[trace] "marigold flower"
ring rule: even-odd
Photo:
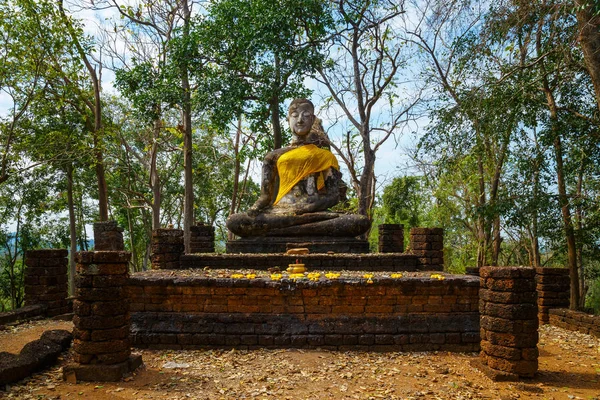
[[[430,278],[433,279],[443,280],[446,278],[443,275],[439,274],[431,274]]]
[[[321,274],[318,272],[312,272],[314,273],[309,273],[307,276],[309,280],[314,281],[318,281],[320,278]]]
[[[331,279],[337,279],[339,278],[341,274],[340,273],[336,273],[330,272],[325,274],[326,278]]]
[[[366,279],[370,279],[373,278],[374,275],[372,274],[365,274],[362,276]]]
[[[278,273],[274,273],[270,275],[270,278],[273,280],[277,281],[282,279],[282,274]]]
[[[235,273],[236,274],[232,274],[231,277],[233,279],[240,279],[244,277],[244,275],[243,274]]]
[[[249,279],[254,279],[256,278],[256,274],[250,273],[246,275],[246,278]]]
[[[389,276],[394,279],[398,279],[403,277],[403,274],[399,273],[394,273]]]

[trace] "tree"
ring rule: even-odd
[[[600,111],[600,6],[597,1],[587,0],[575,0],[575,15],[578,21],[579,31],[578,40],[583,51],[584,60],[594,88],[596,101],[599,113]]]
[[[410,53],[404,42],[398,39],[395,33],[398,17],[404,13],[402,5],[394,1],[333,1],[335,31],[324,49],[327,61],[319,70],[318,81],[325,85],[331,97],[325,107],[334,105],[349,123],[341,129],[347,132],[344,145],[332,145],[348,168],[353,186],[358,196],[358,213],[369,216],[374,203],[375,183],[375,173],[374,169],[377,151],[392,136],[397,135],[405,123],[411,119],[411,113],[419,100],[419,89],[401,82],[401,70],[407,65]],[[412,97],[406,102],[401,101],[400,91],[412,91]],[[358,153],[353,153],[352,144],[358,145]]]
[[[242,113],[251,124],[251,129],[269,136],[268,121],[272,132],[272,148],[281,148],[284,138],[281,120],[283,102],[294,97],[304,97],[309,93],[304,86],[305,76],[314,74],[323,61],[319,48],[331,21],[326,3],[319,0],[304,0],[300,2],[291,0],[263,1],[233,0],[220,0],[209,6],[207,15],[197,19],[193,33],[198,40],[199,56],[203,59],[196,64],[206,64],[206,68],[197,70],[205,86],[198,96],[198,103],[209,107],[214,123],[222,126],[235,119]]]
[[[58,6],[63,25],[69,35],[72,42],[73,49],[85,66],[92,84],[93,92],[93,103],[84,93],[81,98],[93,116],[93,125],[89,122],[91,132],[93,137],[95,161],[95,168],[97,180],[98,194],[99,221],[108,221],[108,189],[106,184],[104,160],[102,145],[102,111],[100,77],[100,72],[101,64],[99,63],[95,66],[91,63],[89,55],[91,51],[88,44],[82,44],[82,28],[69,16],[67,16],[63,6],[63,0],[58,0]],[[63,79],[68,80],[69,78],[63,72]],[[60,72],[60,66],[55,65]]]
[[[161,178],[157,162],[161,149],[160,145],[162,137],[167,131],[164,121],[165,115],[177,104],[181,94],[177,89],[178,73],[169,62],[168,51],[169,42],[179,21],[176,17],[181,4],[176,1],[153,2],[145,5],[138,4],[136,8],[118,3],[114,0],[106,2],[117,9],[122,17],[119,23],[115,21],[110,32],[106,32],[107,36],[118,38],[111,47],[111,55],[117,64],[116,71],[116,85],[124,97],[131,101],[143,126],[149,124],[152,129],[146,140],[147,145],[141,147],[147,155],[143,156],[139,153],[138,158],[143,159],[149,174],[148,184],[153,192],[150,204],[152,212],[152,229],[160,228],[162,196],[161,189]],[[120,41],[128,42],[130,51],[126,54],[121,53],[118,45]],[[145,133],[147,129],[141,129]]]

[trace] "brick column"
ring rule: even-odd
[[[410,248],[413,254],[417,255],[419,258],[419,270],[435,270],[442,271],[444,262],[443,259],[443,238],[444,232],[443,228],[411,228],[410,233]]]
[[[404,252],[404,225],[400,224],[380,224],[378,227],[379,238],[378,243],[378,249],[379,253],[400,253]]]
[[[25,257],[24,300],[26,306],[41,304],[46,307],[46,315],[50,317],[63,314],[70,313],[70,308],[69,303],[67,299],[68,295],[68,279],[67,275],[68,265],[68,251],[65,249],[54,250],[50,249],[32,250],[26,252]]]
[[[119,227],[115,221],[104,221],[102,222],[96,222],[93,224],[94,236],[94,249],[97,251],[124,251],[123,228]]]
[[[197,225],[190,227],[191,238],[190,239],[190,253],[214,253],[215,249],[214,241],[215,239],[215,228],[209,225],[205,225],[202,223],[197,223]]]
[[[532,378],[538,370],[538,326],[535,284],[535,272],[534,268],[516,267],[481,267],[480,272],[480,307],[481,347],[480,360],[482,364],[482,371],[494,380],[515,381],[521,378]]]
[[[152,232],[151,245],[152,243],[152,251],[151,260],[153,269],[180,269],[179,257],[184,253],[183,230],[177,229],[157,229]]]
[[[64,368],[64,377],[69,381],[118,381],[141,364],[141,356],[131,356],[131,346],[129,337],[130,327],[129,305],[126,288],[129,279],[128,268],[130,252],[103,251],[105,252],[81,252],[77,254],[76,298],[74,302],[73,359],[76,363]]]
[[[565,268],[536,268],[536,287],[538,295],[537,303],[538,305],[538,317],[540,324],[546,324],[550,322],[549,310],[555,308],[569,308],[570,300],[570,283],[569,270]]]

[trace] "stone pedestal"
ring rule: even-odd
[[[151,244],[152,248],[151,262],[153,269],[178,269],[180,256],[184,253],[183,230],[177,229],[157,229],[152,232]]]
[[[26,252],[25,257],[25,263],[26,267],[24,281],[25,284],[24,293],[25,306],[38,305],[42,305],[46,307],[46,315],[49,317],[69,313],[70,307],[68,300],[68,279],[67,275],[68,265],[68,251],[64,249],[57,250],[47,249],[42,250],[31,250]]]
[[[379,253],[402,253],[404,250],[404,225],[400,224],[380,224],[378,227],[379,238],[378,243],[378,249]]]
[[[410,233],[410,246],[411,252],[419,257],[419,261],[421,265],[430,267],[429,270],[443,270],[444,263],[443,256],[443,240],[444,232],[443,228],[411,228]]]
[[[536,287],[538,295],[537,303],[538,305],[538,317],[540,324],[546,324],[550,322],[549,310],[555,308],[568,308],[570,303],[570,283],[569,270],[560,268],[536,268]]]
[[[105,221],[103,222],[96,222],[93,224],[94,236],[94,249],[97,251],[124,251],[123,229],[119,227],[115,221]]]
[[[522,378],[532,378],[538,370],[538,325],[535,283],[535,272],[534,268],[516,267],[481,267],[480,272],[480,306],[481,348],[479,368],[493,380],[502,381],[516,381]]]
[[[74,302],[73,359],[76,363],[63,368],[64,376],[68,381],[88,380],[95,381],[118,381],[141,364],[141,356],[131,356],[129,305],[126,288],[129,279],[128,266],[130,252],[81,252],[77,254],[76,298]]]
[[[252,238],[244,238],[226,242],[226,253],[285,253],[288,249],[295,248],[308,248],[311,253],[329,253],[327,252],[357,254],[369,252],[369,245],[368,241],[354,238],[316,237],[256,237]]]
[[[196,225],[190,227],[190,249],[189,253],[214,253],[215,249],[214,240],[215,242],[215,227],[208,225],[204,225],[203,223],[199,223]]]

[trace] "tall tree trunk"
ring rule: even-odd
[[[278,149],[282,147],[282,132],[280,120],[279,105],[279,97],[275,96],[271,101],[270,107],[271,109],[271,121],[273,130],[274,142],[274,149]]]
[[[136,248],[135,246],[134,227],[133,220],[131,216],[131,209],[129,208],[126,209],[127,214],[128,226],[130,243],[131,255],[131,261],[134,271],[140,271],[139,266]]]
[[[477,206],[479,210],[478,215],[478,229],[479,237],[477,266],[481,268],[487,264],[487,259],[486,255],[489,242],[486,225],[486,217],[483,211],[486,205],[485,179],[483,163],[481,155],[479,153],[477,162],[478,170],[479,195],[477,199]],[[479,130],[476,126],[475,130]]]
[[[575,0],[575,4],[577,8],[576,15],[580,31],[579,34],[579,39],[583,52],[585,63],[593,84],[598,109],[600,113],[600,12],[593,10],[597,0]]]
[[[563,163],[562,148],[561,139],[559,133],[555,132],[556,136],[554,140],[554,148],[555,152],[558,190],[559,195],[558,197],[562,215],[567,244],[568,266],[570,274],[570,309],[578,309],[580,297],[577,258],[576,243],[574,231],[566,188],[565,175]]]
[[[281,83],[280,68],[280,59],[278,53],[274,53],[275,71],[275,81],[273,84],[275,90],[271,99],[270,105],[271,111],[271,120],[273,129],[274,141],[274,149],[278,149],[282,147],[282,132],[280,120],[279,105],[280,100],[279,97],[279,92]]]
[[[242,117],[241,113],[238,113],[238,122],[235,136],[234,147],[234,166],[233,187],[229,215],[233,215],[237,207],[237,203],[239,187],[239,179],[240,167],[239,150],[242,127]],[[235,236],[230,232],[228,232],[228,239],[232,240]]]
[[[536,268],[541,267],[541,260],[539,248],[538,225],[538,209],[536,205],[539,198],[539,166],[536,162],[536,170],[534,173],[534,184],[533,201],[534,205],[532,218],[531,233],[532,261],[532,266]]]
[[[578,173],[577,186],[577,191],[576,195],[578,200],[575,207],[575,224],[577,231],[581,234],[583,230],[583,211],[582,207],[583,191],[584,165],[584,161],[582,159]],[[580,236],[580,239],[577,244],[577,263],[579,270],[579,288],[580,290],[579,309],[583,309],[585,306],[585,300],[587,289],[585,285],[583,255],[583,249],[584,243]],[[583,153],[582,158],[586,156]]]
[[[157,163],[158,145],[158,140],[161,128],[161,121],[159,117],[154,121],[153,128],[153,138],[151,150],[150,165],[150,184],[153,195],[152,204],[152,229],[155,230],[160,228],[160,222],[161,196],[160,177],[158,173]]]
[[[104,169],[103,151],[100,138],[102,131],[102,113],[100,96],[101,90],[100,80],[97,72],[90,62],[83,47],[80,43],[77,34],[65,12],[63,6],[63,0],[58,2],[60,12],[64,23],[75,46],[80,57],[88,71],[93,86],[94,94],[94,103],[92,104],[85,100],[94,116],[93,141],[94,145],[95,169],[97,178],[99,205],[99,221],[108,221],[108,193]]]
[[[73,296],[75,285],[74,281],[75,277],[75,254],[77,251],[77,234],[76,219],[73,195],[73,166],[70,161],[67,165],[67,195],[69,219],[70,243],[69,266],[69,294]]]
[[[183,96],[182,112],[184,143],[184,213],[183,217],[184,227],[184,246],[186,254],[190,252],[190,247],[191,227],[194,223],[194,203],[192,167],[192,143],[191,98],[191,92],[189,80],[188,60],[180,60],[181,64],[181,76]],[[189,36],[191,15],[188,0],[182,0],[182,8],[184,21],[183,32],[183,42],[186,43]]]
[[[358,198],[359,198],[358,211],[359,214],[364,215],[371,218],[371,211],[373,187],[373,179],[375,159],[375,154],[370,147],[370,141],[363,141],[364,163],[364,167],[360,178]]]
[[[562,216],[567,248],[568,266],[570,278],[570,309],[578,309],[580,297],[575,235],[567,193],[566,186],[565,172],[563,162],[563,158],[562,143],[558,125],[558,109],[554,95],[549,83],[543,58],[540,63],[542,75],[542,90],[546,98],[548,108],[550,115],[551,130],[554,138],[553,143],[555,157],[557,178],[558,198]],[[536,50],[538,57],[542,57],[541,42],[542,28],[543,20],[538,21],[538,29],[536,39]]]

